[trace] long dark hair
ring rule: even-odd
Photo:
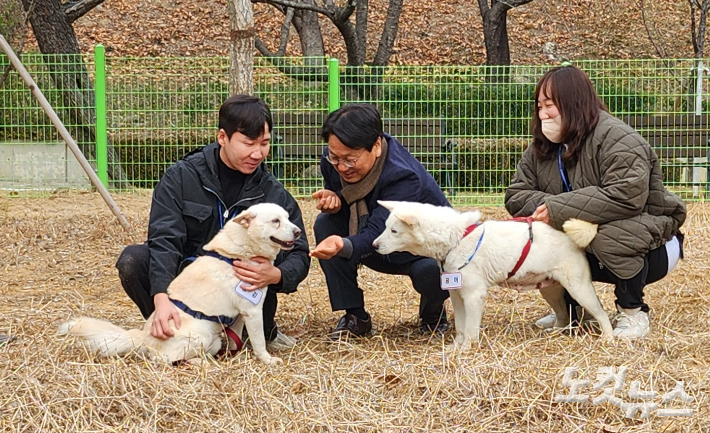
[[[537,107],[540,94],[552,100],[560,113],[562,130],[562,142],[567,145],[567,149],[562,155],[563,163],[570,166],[576,164],[584,142],[597,126],[600,112],[608,111],[605,105],[596,92],[588,76],[575,66],[562,66],[551,69],[538,82],[535,92],[535,103]],[[541,159],[545,160],[556,157],[560,144],[553,143],[544,136],[541,127],[541,122],[536,109],[531,124],[533,139],[532,145],[537,156]]]

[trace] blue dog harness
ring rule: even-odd
[[[210,321],[224,326],[225,327],[230,327],[236,322],[237,318],[235,317],[230,317],[221,315],[217,316],[210,316],[198,311],[193,310],[181,301],[170,298],[171,302],[178,308],[183,311],[187,314],[197,319]]]

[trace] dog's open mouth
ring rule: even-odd
[[[272,236],[271,235],[270,240],[273,242],[277,244],[284,250],[289,250],[293,249],[295,245],[295,241],[283,241]]]

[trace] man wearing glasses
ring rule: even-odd
[[[369,334],[373,328],[371,318],[364,306],[364,295],[357,282],[358,265],[363,264],[376,271],[390,274],[410,276],[414,289],[421,295],[419,313],[422,333],[442,334],[450,327],[443,305],[449,293],[440,288],[439,267],[436,260],[406,253],[395,253],[383,256],[375,252],[371,242],[383,231],[389,211],[377,204],[378,200],[412,201],[442,206],[451,206],[434,179],[416,159],[393,137],[383,132],[383,122],[377,108],[366,104],[349,104],[331,113],[325,120],[321,135],[327,145],[321,163],[325,187],[312,195],[318,200],[317,207],[322,213],[317,217],[314,228],[317,245],[309,255],[318,259],[325,275],[332,309],[345,312],[329,338],[336,340],[348,335],[359,337]]]

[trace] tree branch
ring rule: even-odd
[[[639,0],[635,2],[641,13],[643,23],[649,40],[654,47],[657,53],[661,58],[665,59],[666,55],[663,51],[661,47],[657,44],[652,34],[651,28],[649,26],[646,17],[645,9],[644,4],[644,0]],[[695,46],[695,39],[693,35],[693,43]],[[690,30],[694,32],[694,28]]]
[[[367,33],[368,21],[367,23],[369,5],[367,0],[358,0],[356,15],[355,34],[356,32],[356,42],[358,49],[358,57],[366,60],[367,48]],[[383,32],[387,31],[387,26],[385,25]]]
[[[287,47],[290,28],[291,22],[293,19],[295,12],[293,8],[286,8],[286,15],[283,23],[281,27],[281,39],[279,47],[276,55],[280,57],[284,56]]]
[[[493,0],[491,9],[493,9],[499,12],[504,11],[524,5],[534,0]],[[481,3],[482,2],[487,4],[486,0],[479,0],[479,8]]]
[[[389,63],[389,59],[391,56],[392,50],[397,33],[399,20],[403,4],[403,0],[390,0],[388,8],[386,20],[383,26],[383,30],[377,52],[374,59],[373,65],[378,66],[385,66]]]
[[[61,9],[65,15],[70,24],[104,2],[104,0],[76,0],[66,3],[62,4]]]
[[[322,14],[332,20],[335,20],[336,10],[328,7],[320,7],[314,4],[309,4],[301,3],[297,1],[281,0],[250,0],[254,3],[264,3],[272,5],[277,5],[290,8],[309,10]]]

